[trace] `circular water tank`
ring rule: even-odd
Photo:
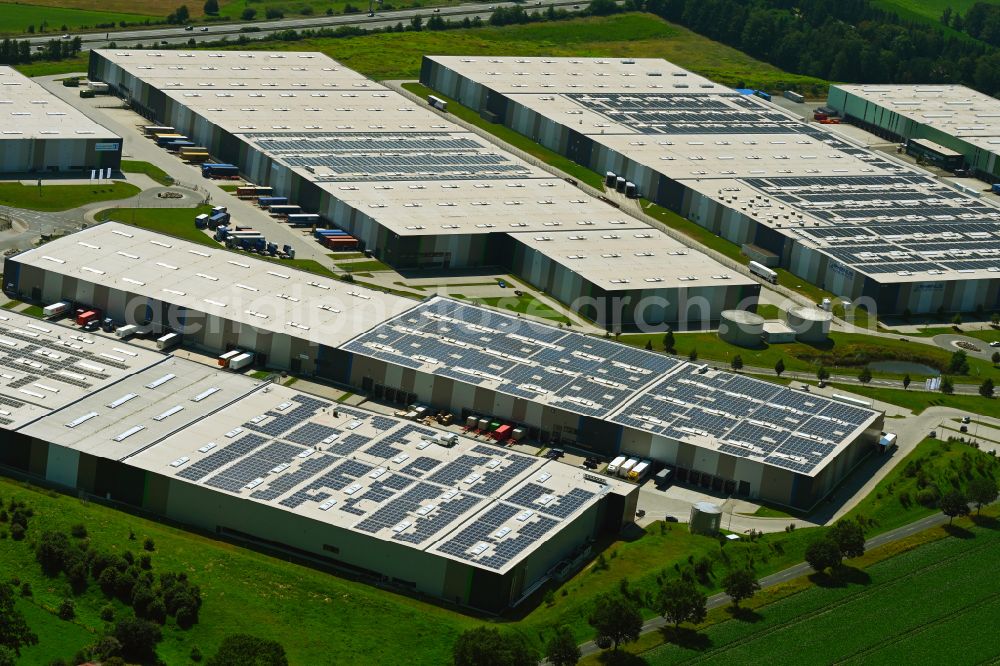
[[[717,534],[721,526],[722,510],[719,506],[708,502],[696,502],[691,509],[689,523],[689,529],[692,534],[699,534],[712,535]]]
[[[787,310],[787,323],[795,332],[796,339],[803,342],[812,343],[822,343],[827,342],[833,316],[833,313],[816,308],[797,306]]]
[[[756,347],[760,345],[763,332],[764,318],[752,312],[741,310],[726,310],[721,313],[718,334],[719,338],[728,343],[744,347]]]

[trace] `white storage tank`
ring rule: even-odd
[[[751,348],[760,346],[765,319],[755,313],[743,310],[726,310],[721,313],[718,334],[720,339],[734,345]]]
[[[718,533],[721,525],[722,509],[718,506],[709,502],[697,502],[692,506],[689,521],[689,529],[692,534],[714,535]]]
[[[802,306],[796,306],[789,309],[787,313],[787,322],[794,331],[798,341],[809,343],[824,343],[828,341],[833,314],[820,309]]]

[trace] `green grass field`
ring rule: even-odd
[[[23,185],[18,182],[0,182],[0,204],[14,207],[48,212],[68,210],[90,203],[130,198],[141,190],[133,185],[120,181],[109,184],[95,185],[44,185],[40,187],[33,185]]]
[[[133,13],[109,11],[96,11],[15,3],[0,3],[0,34],[20,35],[26,32],[29,25],[34,25],[37,32],[43,23],[48,24],[47,33],[43,33],[39,36],[49,35],[54,39],[60,39],[63,30],[62,26],[66,26],[66,30],[73,31],[85,26],[90,27],[100,24],[125,22],[138,23],[146,20],[150,17]],[[169,12],[163,11],[164,16]]]
[[[874,4],[888,10],[895,11],[905,18],[909,18],[915,16],[923,18],[933,22],[939,22],[942,13],[946,8],[951,7],[953,11],[963,15],[979,0],[875,0]]]
[[[124,173],[140,173],[145,174],[160,184],[168,187],[174,183],[174,179],[168,175],[165,171],[154,165],[144,161],[126,160],[121,160],[121,171]]]
[[[756,663],[766,656],[767,664],[845,663],[854,664],[889,664],[904,661],[923,664],[964,663],[992,663],[1000,654],[1000,643],[983,637],[1000,619],[1000,578],[992,574],[1000,563],[1000,532],[991,521],[986,528],[975,527],[964,532],[969,538],[945,538],[870,566],[858,578],[864,582],[838,586],[818,585],[756,610],[752,622],[730,620],[706,629],[699,650],[668,644],[643,654],[645,664],[658,665],[698,662],[728,664]]]
[[[740,84],[765,89],[825,89],[826,82],[813,78],[790,74],[650,14],[629,13],[610,17],[599,17],[533,24],[433,32],[382,34],[340,39],[314,39],[295,42],[268,42],[261,47],[282,50],[323,50],[347,66],[375,79],[418,79],[422,55],[565,56],[661,57],[726,85]]]
[[[855,383],[844,387],[852,393],[874,399],[883,401],[903,407],[919,414],[929,407],[942,406],[966,411],[970,413],[1000,418],[1000,399],[995,398],[989,399],[977,395],[967,394],[960,395],[956,394],[948,395],[941,393],[932,393],[917,391],[866,386]]]
[[[569,319],[561,313],[529,295],[512,296],[472,298],[468,299],[476,303],[503,310],[529,315],[563,323],[570,323]],[[463,297],[458,294],[453,294],[454,297]]]
[[[349,272],[364,272],[392,270],[391,267],[377,260],[349,261],[335,264],[340,269]],[[334,255],[335,260],[341,258]]]
[[[203,231],[195,228],[194,219],[197,215],[209,212],[212,206],[204,205],[193,208],[112,208],[100,211],[97,215],[99,221],[112,220],[185,239],[197,243],[219,247],[219,244]]]

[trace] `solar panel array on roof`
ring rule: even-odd
[[[595,416],[606,415],[630,395],[680,364],[678,360],[576,333],[533,324],[526,320],[444,299],[433,299],[349,342],[344,348],[348,351],[415,368],[426,367],[429,373],[451,377],[471,384],[494,383],[498,391],[534,400],[545,400],[577,413]]]

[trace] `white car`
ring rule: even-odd
[[[1000,347],[1000,341],[993,341],[989,343],[990,347]]]

